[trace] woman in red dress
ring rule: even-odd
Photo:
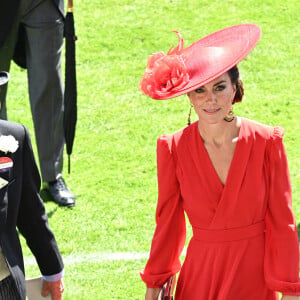
[[[167,99],[186,94],[198,117],[197,121],[173,134],[159,136],[157,146],[158,190],[158,201],[156,213],[156,228],[152,242],[150,256],[141,276],[147,287],[145,300],[156,300],[163,285],[170,277],[180,271],[175,296],[175,300],[273,300],[278,299],[278,292],[282,293],[282,300],[293,300],[300,299],[299,261],[299,245],[296,225],[291,202],[291,187],[286,155],[282,140],[284,132],[281,127],[273,127],[235,116],[232,112],[233,104],[242,100],[243,88],[236,65],[252,50],[260,38],[261,30],[254,24],[243,24],[224,29],[199,40],[187,48],[183,48],[183,40],[178,32],[179,44],[166,55],[162,52],[156,53],[149,57],[148,64],[139,88],[147,95],[155,99]],[[193,236],[188,247],[185,260],[182,268],[179,259],[185,243],[186,229],[184,212],[186,213],[193,230]]]

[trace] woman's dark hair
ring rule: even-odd
[[[237,102],[241,102],[244,94],[244,90],[242,81],[240,78],[239,70],[237,66],[235,66],[229,70],[228,73],[229,76],[231,80],[232,84],[236,86],[236,91],[235,96],[233,100],[233,104]]]

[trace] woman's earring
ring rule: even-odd
[[[193,106],[194,105],[191,105],[189,111],[187,123],[188,126],[191,125],[191,110]]]
[[[234,120],[235,116],[232,109],[231,109],[227,115],[225,116],[224,120],[227,122],[232,122]]]

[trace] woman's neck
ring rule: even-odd
[[[221,123],[211,124],[205,123],[200,120],[198,122],[198,128],[200,132],[200,134],[205,144],[209,144],[217,146],[220,146],[229,141],[234,142],[234,139],[237,139],[241,122],[240,118],[236,117],[232,122],[227,122],[225,121]]]

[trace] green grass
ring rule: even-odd
[[[113,252],[148,252],[154,228],[154,216],[157,192],[155,156],[156,140],[160,134],[174,131],[185,126],[189,107],[186,97],[165,101],[153,101],[142,95],[138,89],[138,84],[145,67],[148,55],[157,51],[166,51],[178,41],[172,30],[181,31],[187,45],[207,34],[230,25],[249,22],[258,24],[262,28],[263,36],[257,47],[240,66],[246,92],[243,102],[235,107],[236,114],[270,124],[283,126],[286,131],[285,141],[290,167],[296,217],[300,222],[300,167],[299,154],[300,142],[299,133],[300,105],[299,38],[300,4],[299,0],[283,1],[276,0],[264,1],[198,1],[180,0],[140,1],[120,0],[88,1],[78,0],[75,4],[75,15],[77,34],[78,120],[75,144],[73,150],[71,175],[64,174],[68,184],[77,197],[77,206],[73,209],[58,208],[52,203],[46,203],[50,225],[55,233],[63,256]],[[133,261],[67,263],[65,277],[66,289],[64,299],[142,299],[145,287],[138,274],[145,264],[145,259]],[[8,102],[9,120],[23,123],[29,128],[34,143],[33,129],[28,101],[26,72],[12,65]],[[27,268],[28,277],[40,274],[37,268],[31,266]],[[24,244],[24,255],[29,257],[30,253]]]

